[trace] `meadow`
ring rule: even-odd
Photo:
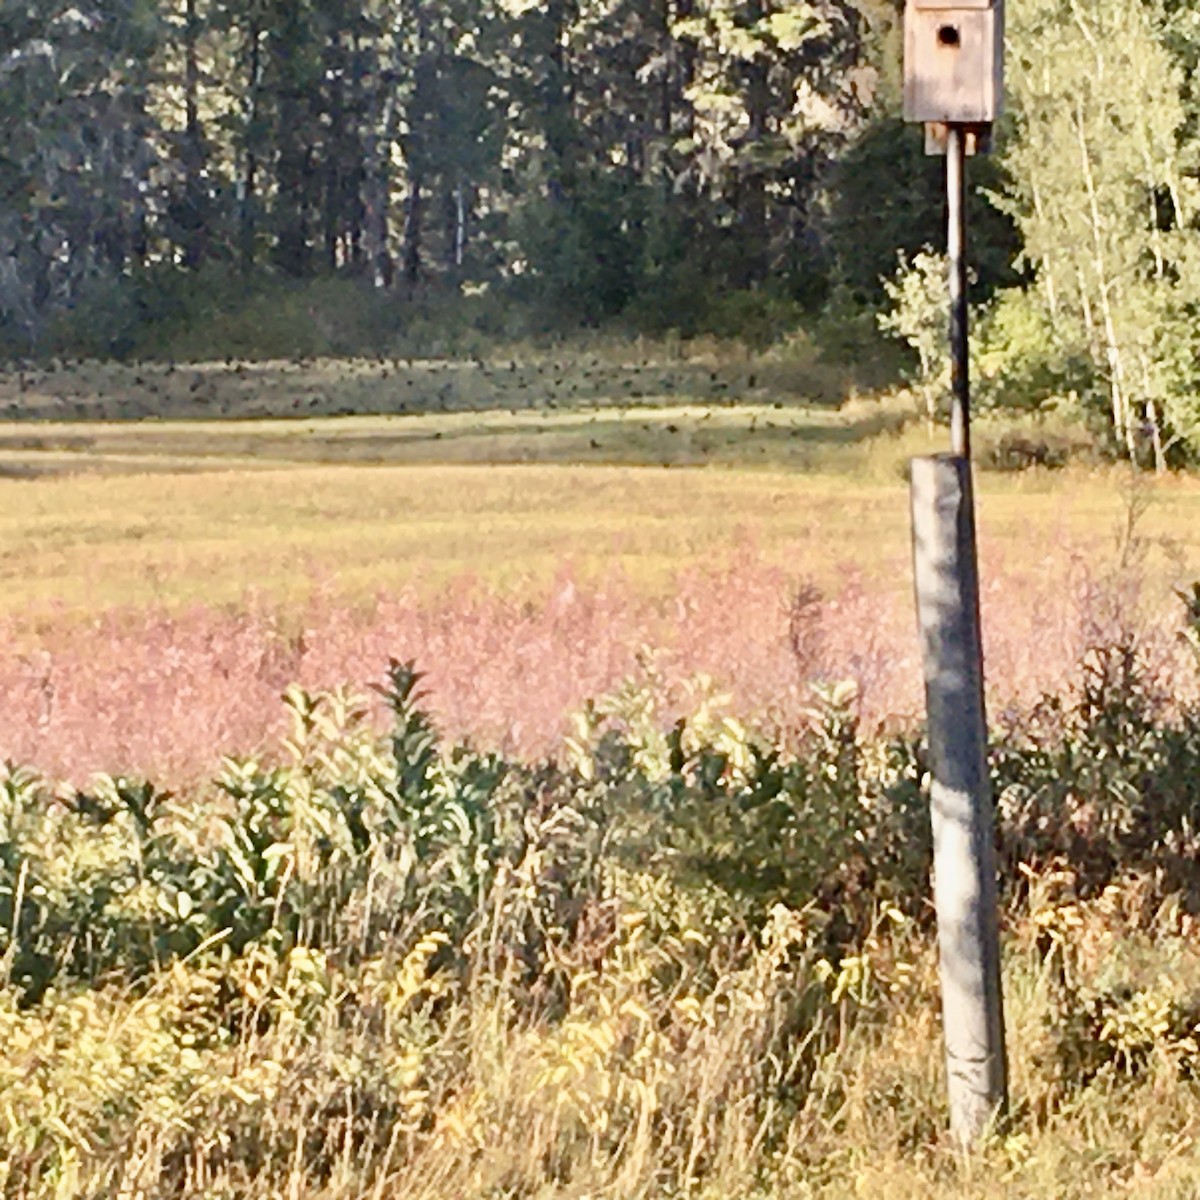
[[[680,392],[630,406],[621,382],[653,358],[642,346],[628,367],[609,349],[584,368],[605,394],[563,410],[527,366],[520,408],[487,408],[482,364],[348,364],[347,402],[382,405],[396,385],[421,411],[290,418],[289,381],[302,393],[333,378],[333,364],[228,364],[206,370],[234,390],[247,374],[264,388],[223,418],[178,417],[199,368],[79,366],[3,379],[0,394],[33,406],[0,428],[0,615],[6,634],[0,659],[6,714],[0,753],[79,780],[98,769],[179,777],[206,771],[224,752],[257,750],[277,729],[274,700],[290,681],[318,687],[373,682],[390,656],[412,657],[426,673],[433,711],[447,732],[522,754],[546,752],[564,733],[565,714],[620,683],[645,647],[656,650],[676,680],[705,673],[729,689],[746,715],[785,727],[794,721],[810,678],[854,678],[867,722],[912,718],[921,705],[912,616],[905,468],[909,455],[940,447],[902,395],[832,404],[743,394],[773,363],[756,359],[721,369],[659,356],[656,379],[675,379]],[[1200,488],[1185,477],[1151,483],[1085,459],[1059,470],[981,471],[979,504],[993,701],[1000,705],[1060,686],[1077,659],[1099,596],[1129,564],[1134,526],[1142,603],[1170,625],[1195,551]],[[700,404],[691,392],[716,372],[737,403]],[[1005,426],[984,418],[977,433],[984,464],[1007,435]],[[152,400],[151,386],[169,394],[162,418],[128,410],[131,395]],[[87,407],[88,420],[37,419],[69,396]],[[460,389],[448,402],[438,392],[444,376]],[[543,371],[570,379],[561,360]]]
[[[463,361],[80,365],[12,372],[0,381],[0,694],[0,1190],[6,1196],[564,1197],[1193,1196],[1200,1179],[1194,1093],[1200,1050],[1193,858],[1200,772],[1196,602],[1189,607],[1200,487],[1185,476],[1150,482],[1077,454],[1062,470],[994,471],[1014,438],[1058,444],[1083,435],[1051,424],[979,424],[983,602],[1003,878],[1012,1110],[977,1156],[962,1156],[945,1135],[904,462],[943,441],[909,418],[904,395],[830,402],[839,384],[791,361],[638,345]]]

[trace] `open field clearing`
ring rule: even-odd
[[[432,708],[447,731],[527,754],[554,746],[569,712],[631,673],[643,646],[662,650],[661,670],[675,683],[702,672],[730,689],[744,710],[788,727],[801,719],[812,679],[853,678],[866,721],[906,718],[919,711],[904,462],[945,440],[903,420],[902,401],[857,401],[838,409],[786,404],[623,403],[608,376],[587,406],[446,412],[281,419],[16,420],[0,425],[0,610],[8,630],[0,663],[6,720],[0,752],[77,778],[98,767],[185,776],[206,770],[218,752],[253,749],[277,734],[274,699],[292,681],[317,686],[374,681],[390,656],[412,657],[428,675]],[[1103,615],[1098,611],[1136,575],[1140,620],[1160,624],[1168,644],[1180,613],[1170,588],[1187,582],[1200,558],[1200,486],[1183,478],[1135,485],[1119,470],[980,474],[985,617],[993,698],[1000,705],[1062,683]],[[92,367],[4,385],[28,400],[52,377],[64,393],[135,386],[137,368]],[[289,411],[288,387],[329,366],[255,368],[264,411]],[[384,367],[349,364],[343,382],[353,403],[378,403]],[[438,376],[479,384],[483,367],[438,365]],[[178,388],[179,370],[158,366],[157,386]],[[211,368],[226,388],[240,384],[236,367]],[[88,415],[114,406],[96,391]],[[980,445],[1000,434],[981,422]],[[376,392],[354,393],[360,375]]]
[[[674,685],[703,672],[731,691],[741,711],[788,727],[804,720],[812,680],[853,678],[866,722],[911,719],[920,709],[904,485],[772,470],[635,468],[590,466],[284,466],[183,472],[57,475],[0,482],[0,599],[7,629],[0,661],[4,716],[0,754],[81,779],[97,767],[183,778],[207,770],[218,752],[253,750],[278,735],[276,697],[292,681],[315,687],[375,681],[389,657],[413,658],[428,675],[432,709],[445,730],[520,753],[543,753],[558,743],[570,712],[631,674],[645,645],[663,651],[658,668]],[[1187,581],[1200,550],[1195,544],[1200,488],[1175,480],[1130,495],[1119,474],[1060,473],[1052,476],[984,477],[981,501],[985,627],[993,703],[1002,706],[1063,684],[1089,641],[1112,626],[1114,596],[1169,650],[1182,612],[1170,589]],[[1138,511],[1133,540],[1121,540],[1131,511]]]
[[[731,548],[749,542],[791,574],[831,586],[848,570],[899,592],[908,588],[908,499],[903,482],[763,469],[666,470],[600,466],[291,466],[237,457],[196,470],[135,471],[74,473],[0,482],[0,612],[33,617],[49,610],[87,613],[118,605],[236,602],[251,588],[288,605],[302,600],[316,579],[354,599],[410,584],[424,593],[466,573],[503,591],[543,585],[568,561],[582,578],[596,579],[617,569],[642,591],[663,591],[678,571],[726,557]],[[1007,478],[984,474],[980,482],[980,525],[987,555],[1002,557],[1013,578],[1044,578],[1062,571],[1071,554],[1095,554],[1098,566],[1112,556],[1131,503],[1127,479],[1122,473],[1070,473]],[[1138,485],[1138,534],[1149,543],[1152,573],[1161,584],[1177,584],[1200,559],[1200,487],[1188,480]]]
[[[662,593],[680,570],[727,557],[729,548],[752,541],[765,560],[828,587],[850,570],[899,593],[908,587],[907,497],[902,479],[908,457],[944,447],[945,437],[912,420],[911,396],[814,405],[813,368],[727,354],[693,358],[631,344],[567,356],[466,362],[395,360],[190,366],[86,364],[0,375],[0,484],[0,613],[35,619],[49,611],[85,614],[119,606],[238,603],[250,588],[294,608],[320,579],[351,600],[411,584],[423,595],[465,574],[510,593],[542,586],[568,561],[581,580],[619,572],[639,591]],[[990,553],[1003,555],[1008,572],[1042,578],[1072,553],[1108,555],[1131,502],[1128,477],[1118,470],[980,474],[981,526]],[[1140,534],[1155,544],[1152,572],[1160,586],[1185,576],[1198,551],[1200,486],[1176,480],[1139,486]],[[1011,426],[982,418],[975,433],[984,464]]]
[[[109,473],[198,469],[216,462],[278,464],[344,463],[353,465],[455,463],[513,464],[559,462],[667,466],[742,465],[799,469],[872,467],[865,450],[877,436],[902,429],[903,417],[878,405],[861,404],[854,412],[757,404],[719,407],[669,402],[654,405],[578,408],[563,411],[423,413],[411,416],[364,416],[206,420],[147,420],[135,422],[7,422],[0,424],[0,473],[15,477],[84,471]]]

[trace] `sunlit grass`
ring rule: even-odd
[[[105,1196],[487,1199],[506,1197],[736,1200],[1195,1197],[1200,1171],[1196,1124],[1200,968],[1190,871],[1196,828],[1187,806],[1139,795],[1135,782],[1149,764],[1179,785],[1196,771],[1196,727],[1141,726],[1136,744],[1110,716],[1127,717],[1127,692],[1084,734],[1076,720],[1086,702],[1061,695],[1036,735],[1009,738],[1003,775],[1038,807],[998,819],[1009,1110],[971,1155],[949,1137],[936,942],[928,910],[928,851],[909,791],[924,769],[908,736],[867,737],[829,692],[799,746],[763,742],[708,692],[694,693],[673,748],[638,681],[594,710],[616,720],[580,724],[556,771],[431,739],[427,714],[409,703],[416,677],[393,670],[393,726],[376,728],[367,696],[288,691],[290,740],[277,762],[223,763],[220,782],[159,790],[95,776],[84,794],[13,767],[0,768],[0,796],[14,851],[0,858],[0,894],[22,895],[23,920],[0,926],[0,1181],[28,1200]],[[739,765],[722,782],[702,773],[718,749]],[[1104,825],[1131,803],[1133,820],[1119,837]],[[795,806],[784,825],[773,812],[781,797]]]
[[[759,560],[834,591],[849,573],[899,597],[910,588],[907,460],[945,447],[945,432],[927,430],[904,395],[858,398],[836,407],[791,388],[805,377],[792,363],[631,345],[566,355],[454,362],[398,360],[186,366],[88,364],[0,376],[0,403],[13,419],[0,423],[0,614],[35,621],[52,611],[83,616],[119,607],[241,604],[251,590],[295,612],[319,586],[355,603],[409,585],[428,596],[463,575],[511,595],[535,595],[565,566],[583,582],[617,571],[641,593],[666,595],[680,571],[726,561],[751,542]],[[1120,469],[980,475],[980,519],[985,567],[1001,565],[1008,585],[1066,575],[1079,556],[1104,568],[1133,508],[1150,578],[1163,590],[1195,570],[1200,487],[1186,479],[1132,484]],[[1006,427],[985,417],[975,431],[980,462]]]
[[[315,579],[359,598],[407,584],[430,589],[466,572],[502,590],[543,582],[568,560],[583,578],[619,568],[642,590],[661,590],[678,571],[728,555],[731,547],[752,540],[766,557],[828,584],[849,569],[898,588],[908,587],[908,499],[903,481],[852,472],[799,473],[770,469],[673,469],[574,465],[293,465],[237,458],[189,471],[173,456],[168,471],[75,473],[0,482],[0,610],[10,614],[53,606],[91,611],[113,605],[237,601],[250,587],[287,601],[303,599]],[[1119,473],[1074,473],[980,480],[980,522],[984,544],[1003,554],[1010,570],[1042,574],[1067,567],[1054,559],[1068,545],[1110,555],[1130,503],[1128,484]],[[1141,485],[1148,504],[1138,532],[1153,545],[1154,572],[1166,582],[1185,578],[1198,559],[1200,487],[1188,481]]]
[[[53,755],[65,771],[102,759],[123,769],[167,762],[183,773],[207,764],[216,744],[250,746],[266,735],[261,709],[288,679],[367,681],[392,654],[418,658],[447,727],[533,752],[559,733],[564,712],[627,671],[639,646],[671,647],[676,669],[720,676],[749,711],[795,713],[797,680],[830,673],[858,680],[872,720],[917,710],[906,467],[909,456],[942,448],[945,436],[905,417],[905,399],[857,399],[837,410],[792,402],[652,405],[257,420],[19,421],[0,423],[0,608],[9,647],[0,662],[8,708],[4,728],[9,753]],[[1069,470],[979,477],[989,687],[1000,700],[1058,684],[1078,647],[1079,625],[1120,554],[1117,533],[1142,503],[1140,573],[1161,600],[1193,571],[1199,487],[1183,479],[1132,487],[1124,472]],[[820,630],[793,637],[792,606],[820,597]],[[982,459],[999,428],[983,420],[975,432]],[[1174,621],[1177,601],[1152,609]]]
[[[869,464],[863,444],[888,434],[874,452],[900,445],[904,414],[879,404],[850,413],[818,408],[752,403],[729,407],[659,397],[659,403],[513,411],[429,412],[411,415],[367,415],[302,418],[261,417],[252,419],[40,422],[14,421],[0,423],[0,471],[14,477],[77,472],[184,471],[220,462],[236,464],[386,464],[555,462],[663,466],[743,465],[805,469]]]
[[[854,369],[821,363],[811,345],[799,344],[756,356],[734,345],[651,343],[636,339],[537,350],[527,346],[456,359],[385,356],[374,358],[251,362],[232,359],[202,363],[56,363],[0,373],[0,412],[13,419],[32,420],[252,417],[548,410],[585,406],[617,407],[680,402],[723,404],[786,400],[836,406],[853,387]]]

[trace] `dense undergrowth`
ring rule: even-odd
[[[995,741],[1014,1110],[977,1159],[959,1159],[945,1138],[920,734],[862,732],[849,685],[819,691],[807,731],[784,747],[747,731],[702,681],[674,725],[663,717],[653,688],[635,681],[580,713],[558,756],[541,762],[508,761],[438,738],[411,667],[394,663],[384,692],[392,724],[381,734],[367,699],[344,692],[286,694],[291,733],[276,761],[229,761],[208,788],[175,796],[143,781],[106,777],[84,790],[55,785],[13,765],[0,778],[0,1192],[5,1196],[725,1196],[1194,1194],[1200,1163],[1192,1132],[1200,1056],[1200,967],[1195,860],[1200,803],[1200,711],[1161,691],[1134,642],[1093,649],[1074,688],[1008,720]]]

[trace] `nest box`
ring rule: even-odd
[[[904,117],[910,121],[942,125],[990,125],[1000,114],[1003,92],[1003,0],[908,0],[905,10]]]

